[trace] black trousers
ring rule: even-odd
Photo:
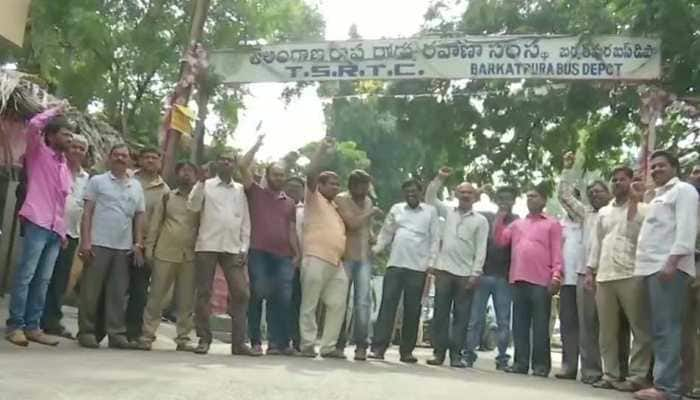
[[[150,282],[151,269],[149,264],[142,268],[131,266],[130,273],[129,293],[126,314],[127,336],[128,340],[136,340],[141,337],[142,333],[143,315],[147,301]]]
[[[291,317],[289,321],[291,325],[290,329],[293,348],[300,352],[301,341],[300,334],[299,321],[301,301],[301,293],[300,272],[299,268],[295,268],[292,286],[292,294]]]
[[[562,373],[567,374],[577,374],[579,363],[579,324],[577,302],[576,285],[566,285],[561,287],[560,293],[559,314],[562,345]]]
[[[403,320],[401,330],[400,355],[410,355],[416,346],[417,334],[421,311],[421,300],[427,273],[398,267],[389,267],[384,275],[382,300],[374,331],[374,336],[372,342],[372,351],[382,353],[389,347],[392,336],[398,303],[403,293]]]
[[[432,342],[435,358],[444,358],[448,349],[451,359],[460,359],[462,348],[465,342],[467,333],[467,326],[470,319],[470,314],[474,291],[467,288],[469,278],[458,276],[442,271],[438,271],[435,276],[434,315],[431,324]],[[450,318],[453,322],[450,328]]]
[[[62,310],[63,300],[68,283],[76,250],[80,240],[76,238],[67,237],[68,241],[66,248],[62,248],[59,253],[47,291],[45,306],[40,323],[42,330],[53,333],[57,333],[65,329],[61,323],[63,315]]]
[[[513,336],[515,348],[514,368],[529,372],[530,367],[538,373],[549,374],[551,366],[549,323],[551,311],[551,295],[547,287],[520,281],[513,284]]]

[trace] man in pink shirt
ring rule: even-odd
[[[562,277],[561,239],[562,235],[562,227],[556,219],[543,213],[547,198],[547,192],[539,186],[527,192],[528,217],[516,220],[506,227],[503,222],[503,215],[497,215],[495,230],[497,243],[502,246],[510,244],[512,249],[512,258],[510,272],[510,280],[513,290],[513,334],[515,351],[514,364],[505,370],[510,373],[528,374],[531,366],[534,376],[547,377],[551,369],[549,325],[552,295],[556,294],[560,288]]]
[[[64,218],[66,198],[70,191],[72,179],[64,154],[70,146],[72,135],[68,121],[62,116],[63,107],[56,107],[38,114],[31,119],[26,130],[26,142],[25,163],[28,183],[26,198],[19,213],[24,229],[24,236],[22,254],[14,274],[9,311],[9,318],[6,323],[7,331],[7,340],[16,345],[25,346],[31,341],[47,345],[57,345],[58,341],[43,334],[39,327],[47,290],[61,245],[65,241],[66,225]]]

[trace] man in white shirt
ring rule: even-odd
[[[416,345],[417,333],[421,310],[421,300],[426,279],[426,270],[434,267],[439,246],[439,218],[435,207],[421,202],[420,198],[422,189],[420,183],[415,180],[409,180],[402,184],[405,201],[393,206],[387,216],[375,246],[372,250],[374,254],[378,254],[387,246],[391,244],[391,252],[383,282],[382,298],[378,317],[376,322],[372,344],[372,352],[369,357],[373,359],[384,359],[385,351],[390,345],[398,303],[403,293],[403,321],[401,330],[400,361],[407,363],[417,363],[412,353]]]
[[[231,347],[232,354],[238,355],[258,356],[262,353],[253,351],[246,343],[247,321],[247,311],[250,294],[245,267],[250,240],[250,218],[247,200],[243,186],[233,180],[233,171],[236,163],[234,154],[225,153],[218,157],[217,176],[206,180],[201,180],[191,192],[188,202],[188,207],[191,211],[200,212],[200,224],[195,249],[195,260],[197,293],[195,311],[195,324],[199,343],[194,353],[204,354],[208,352],[212,339],[212,335],[209,325],[211,292],[217,264],[220,265],[227,281],[229,293],[229,310],[232,322]]]
[[[430,271],[435,277],[435,287],[434,316],[431,324],[434,358],[428,361],[428,365],[443,365],[448,348],[450,355],[450,366],[454,368],[464,368],[468,365],[462,360],[461,353],[466,337],[474,289],[483,270],[486,254],[489,230],[488,220],[482,215],[474,211],[472,207],[479,197],[477,190],[469,183],[465,182],[456,187],[455,196],[458,200],[458,207],[447,206],[438,199],[438,194],[443,187],[445,181],[452,173],[450,168],[442,168],[437,176],[429,185],[426,192],[426,202],[436,207],[439,214],[445,221],[442,233],[442,246],[434,268]],[[452,313],[452,324],[450,328],[450,313]]]
[[[562,345],[562,362],[561,373],[554,375],[559,379],[576,379],[578,373],[580,336],[577,302],[577,272],[584,259],[583,230],[581,223],[575,220],[568,215],[561,220],[562,230],[562,245],[564,276],[564,280],[560,289],[559,308],[560,329]],[[580,192],[576,194],[580,199]]]
[[[682,398],[682,388],[680,372],[681,356],[681,333],[690,279],[696,276],[694,259],[698,212],[698,193],[693,186],[678,179],[679,163],[676,157],[665,151],[655,151],[651,157],[651,173],[655,186],[653,196],[646,209],[637,247],[635,275],[644,277],[650,304],[654,358],[654,387],[636,392],[635,398],[641,400],[678,400]],[[635,189],[635,197],[639,198],[639,191]]]
[[[633,177],[633,171],[628,167],[621,166],[614,169],[612,175],[613,201],[601,209],[591,232],[591,251],[589,255],[586,276],[586,286],[591,290],[594,286],[600,324],[600,346],[603,363],[604,378],[593,386],[602,389],[613,389],[629,392],[648,387],[647,377],[651,361],[651,337],[649,329],[649,310],[642,276],[634,276],[635,258],[639,233],[643,219],[640,213],[634,216],[629,216],[630,200],[630,187]],[[621,348],[621,339],[629,339],[629,332],[620,326],[621,313],[629,322],[634,338],[631,355],[630,376],[625,379],[621,366],[622,358],[628,359],[627,348]]]
[[[48,288],[44,310],[41,320],[41,327],[45,334],[61,336],[66,338],[73,339],[73,335],[62,325],[61,320],[63,316],[61,309],[74,258],[79,242],[81,221],[84,203],[83,196],[89,177],[86,171],[81,167],[88,150],[88,142],[83,136],[73,135],[73,139],[66,155],[67,162],[73,178],[71,190],[66,200],[65,219],[67,223],[67,244],[60,250]]]

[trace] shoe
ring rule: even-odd
[[[636,382],[627,380],[620,382],[611,382],[612,387],[616,390],[622,392],[637,392],[641,390],[649,388],[650,385],[646,385],[640,384]]]
[[[6,333],[6,340],[18,346],[27,347],[29,344],[28,340],[23,331],[19,329]]]
[[[148,339],[144,338],[140,338],[140,339],[132,341],[129,342],[132,349],[136,350],[149,351],[152,349],[152,341]]]
[[[450,361],[450,367],[453,368],[463,369],[468,367],[467,363],[465,362],[460,358],[451,358]]]
[[[298,354],[300,357],[309,358],[316,358],[317,354],[313,347],[309,347],[301,350]]]
[[[685,394],[685,397],[693,399],[700,399],[700,388],[696,388],[691,390]]]
[[[638,400],[667,400],[671,398],[664,393],[664,392],[652,387],[652,388],[645,389],[638,391],[634,393],[634,398]]]
[[[548,378],[549,376],[549,371],[537,370],[533,370],[532,375],[538,377],[544,378]]]
[[[336,349],[326,353],[321,353],[321,357],[323,358],[336,359],[340,359],[345,360],[346,356],[342,350]]]
[[[120,335],[108,336],[108,347],[115,349],[127,350],[134,349],[132,342],[129,342],[125,336]]]
[[[262,351],[254,348],[252,348],[246,344],[244,344],[237,347],[232,347],[232,349],[231,353],[234,355],[239,355],[253,357],[258,357],[263,355]]]
[[[187,352],[194,352],[196,349],[195,345],[194,347],[190,342],[181,342],[177,344],[176,351]]]
[[[299,352],[292,347],[288,347],[280,351],[283,356],[294,356]]]
[[[200,340],[196,348],[192,351],[196,354],[203,355],[207,354],[210,348],[210,343],[202,340]]]
[[[282,355],[282,350],[279,349],[274,347],[268,347],[265,353],[266,355],[271,356],[277,356]],[[255,350],[254,347],[253,350]]]
[[[64,338],[71,340],[76,340],[76,339],[73,334],[64,327],[62,326],[56,329],[43,329],[43,332],[48,335],[56,336]]]
[[[445,356],[443,355],[438,354],[434,354],[433,358],[426,361],[426,364],[433,366],[439,366],[443,365],[445,360]]]
[[[506,368],[508,368],[508,363],[507,361],[505,362],[496,362],[496,366],[495,367],[497,371],[505,371]],[[469,368],[471,368],[473,365],[474,364],[467,361],[466,362]]]
[[[592,384],[592,387],[598,389],[610,390],[615,389],[615,387],[613,383],[607,380],[603,379],[600,380]]]
[[[94,335],[88,334],[79,334],[78,337],[78,342],[80,346],[86,348],[95,349],[99,348],[99,343]]]
[[[507,373],[514,374],[528,375],[528,369],[516,366],[516,365],[505,367],[503,371]]]
[[[258,344],[254,345],[252,345],[252,348],[253,350],[262,354],[263,352],[262,345]],[[269,348],[268,349],[269,351]]]
[[[354,356],[354,360],[357,361],[366,361],[367,359],[367,349],[363,348],[356,348]]]
[[[59,343],[59,341],[50,337],[42,332],[42,331],[38,329],[31,331],[25,331],[25,336],[27,340],[37,343],[49,346],[57,346]]]
[[[602,377],[597,376],[591,376],[585,377],[585,376],[581,378],[581,381],[582,383],[592,385],[601,380],[602,380]]]
[[[410,353],[409,354],[401,355],[400,358],[400,362],[406,363],[409,364],[413,364],[417,363],[418,359]]]
[[[576,380],[577,376],[577,372],[563,372],[555,374],[555,378],[557,379],[564,380]]]
[[[383,351],[374,350],[376,351],[371,351],[369,355],[368,354],[368,359],[380,360],[384,360],[385,358],[385,352]]]

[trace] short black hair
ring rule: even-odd
[[[538,184],[531,184],[529,187],[529,191],[533,191],[540,195],[543,199],[548,200],[550,196],[550,188],[548,184],[544,182],[542,182]]]
[[[296,182],[303,186],[305,185],[305,183],[304,179],[298,176],[291,176],[293,177],[289,177],[286,181],[287,184],[292,182]]]
[[[669,163],[672,167],[676,169],[677,173],[680,173],[680,164],[678,159],[675,155],[668,151],[664,150],[656,150],[650,155],[650,160],[659,157],[664,157]]]
[[[627,166],[621,165],[622,166],[618,166],[613,169],[611,175],[613,176],[620,172],[624,173],[625,175],[631,179],[634,178],[634,172],[631,168]]]
[[[401,184],[401,190],[405,190],[410,187],[414,187],[418,189],[418,191],[422,191],[422,184],[416,179],[411,178],[405,181]]]
[[[63,115],[58,115],[48,122],[44,128],[44,134],[48,135],[52,135],[58,133],[61,129],[65,129],[73,132],[74,128],[68,119]]]
[[[175,169],[175,174],[179,173],[181,169],[187,166],[188,166],[194,169],[194,170],[196,174],[199,170],[199,169],[196,164],[193,163],[189,161],[181,161],[176,164]]]
[[[265,168],[265,175],[266,177],[270,175],[269,174],[272,168],[278,168],[285,172],[286,172],[284,167],[282,164],[278,163],[269,163]]]
[[[602,187],[608,194],[610,192],[609,188],[607,184],[601,180],[594,180],[594,181],[587,185],[586,190],[587,193],[595,187],[598,186]]]
[[[158,148],[154,147],[144,147],[146,148],[142,148],[139,152],[139,157],[142,157],[147,154],[154,154],[159,156],[159,158],[162,154],[160,150]]]
[[[324,171],[319,174],[318,178],[318,182],[322,184],[327,184],[330,180],[331,178],[338,179],[339,179],[338,175],[335,172],[331,171]]]
[[[117,143],[111,146],[109,153],[109,155],[112,155],[116,150],[124,148],[128,150],[129,150],[129,148],[127,144],[122,142],[123,143]]]
[[[511,186],[502,186],[497,188],[495,194],[497,195],[501,193],[506,193],[511,194],[513,198],[517,198],[519,194],[518,191],[515,187]]]
[[[365,171],[361,169],[356,169],[351,172],[348,178],[348,187],[354,187],[361,184],[368,184],[372,182],[371,176]]]

